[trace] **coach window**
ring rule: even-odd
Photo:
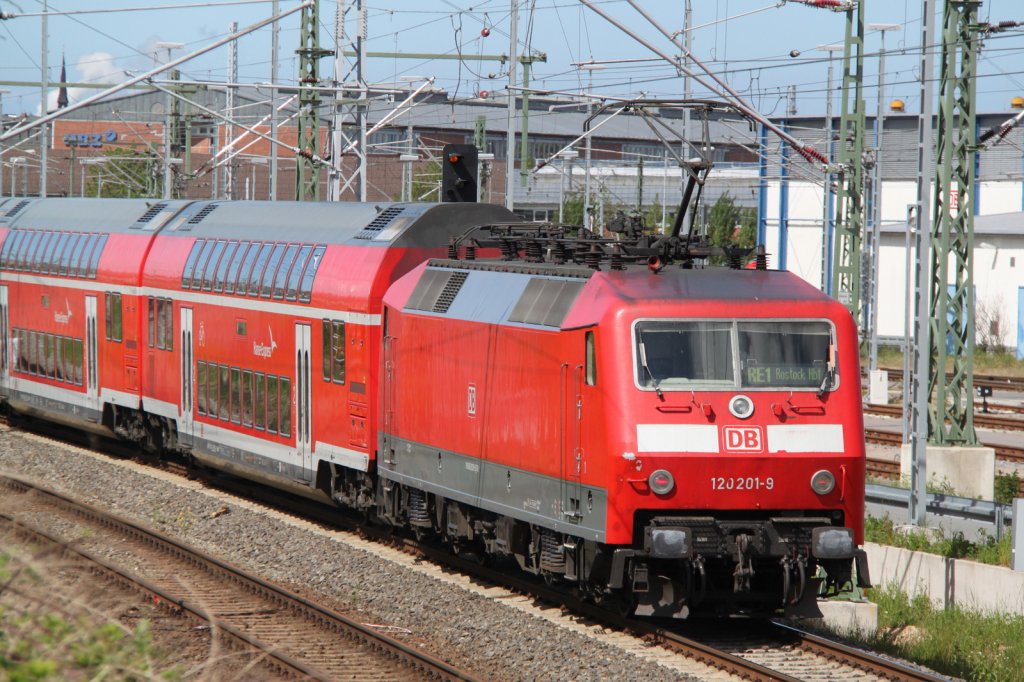
[[[182,273],[182,280],[181,284],[182,288],[189,288],[193,271],[196,263],[202,250],[205,240],[197,240],[193,245],[191,249]]]
[[[17,244],[12,247],[12,252],[9,259],[9,267],[15,270],[19,270],[23,269],[23,257],[33,234],[27,231],[19,231],[20,237]]]
[[[238,245],[237,241],[229,241],[219,262],[214,278],[213,289],[214,293],[220,293],[224,291],[228,267],[232,260]]]
[[[252,296],[258,296],[260,283],[263,273],[271,254],[275,248],[275,244],[267,242],[263,244],[256,258],[250,275],[248,281],[247,295]],[[241,288],[241,281],[238,286]]]
[[[236,367],[230,369],[230,385],[231,395],[230,418],[231,422],[236,424],[240,423],[241,417],[241,370]]]
[[[43,341],[43,345],[45,361],[45,376],[52,379],[55,378],[56,362],[53,339],[53,335],[42,333]]]
[[[215,245],[204,271],[202,278],[202,290],[207,291],[211,291],[213,287],[214,276],[217,269],[226,245],[226,241],[220,240]]]
[[[81,236],[80,234],[70,234],[62,249],[60,250],[59,261],[59,274],[65,276],[69,274],[69,266],[71,261],[72,255],[77,253],[76,248]]]
[[[121,294],[109,292],[105,294],[105,325],[106,339],[118,342],[122,341],[122,305]]]
[[[299,301],[307,303],[311,301],[311,293],[315,275],[321,260],[325,252],[326,247],[317,245],[308,263],[302,276],[299,291]]]
[[[333,321],[332,326],[332,378],[335,383],[344,384],[345,380],[345,323],[342,321]]]
[[[299,246],[294,244],[288,246],[277,272],[274,282],[272,297],[278,300],[283,299],[285,294],[285,285],[291,271],[295,265],[296,258],[299,252]]]
[[[71,255],[68,274],[74,277],[80,277],[84,276],[86,271],[83,265],[87,260],[90,251],[92,247],[95,235],[87,234],[83,234],[79,240],[75,250]]]
[[[230,417],[230,368],[225,365],[219,365],[219,395],[218,412],[220,420],[228,421]]]
[[[219,395],[218,391],[219,383],[219,377],[217,364],[212,363],[208,363],[207,370],[207,378],[208,396],[207,394],[208,407],[207,414],[212,418],[216,419],[219,411]]]
[[[257,371],[254,375],[254,425],[257,430],[264,430],[265,426],[266,407],[265,394],[265,375]]]
[[[252,271],[257,260],[260,254],[265,248],[269,251],[272,245],[266,244],[259,242],[253,242],[246,254],[239,271],[237,280],[235,293],[242,296],[246,295]]]
[[[207,366],[205,361],[199,361],[197,367],[197,378],[196,382],[197,388],[197,401],[196,399],[197,410],[200,415],[205,415],[207,412],[207,388],[206,384],[207,380]]]
[[[93,250],[89,260],[88,277],[92,279],[96,279],[98,268],[98,264],[99,262],[107,241],[107,234],[100,237],[97,245]]]
[[[74,339],[73,344],[73,353],[75,373],[75,383],[80,386],[83,385],[83,360],[84,356],[83,349],[83,341],[80,339]]]
[[[147,321],[148,341],[148,345],[150,348],[154,347],[155,339],[155,299],[149,296],[147,304]]]
[[[60,381],[65,381],[65,369],[64,365],[65,361],[64,350],[64,337],[58,336],[54,336],[54,343],[55,373],[55,378]]]
[[[310,254],[314,250],[312,246],[307,245],[302,247],[296,260],[288,276],[285,293],[285,298],[290,301],[296,301],[297,299],[299,282]]]
[[[155,299],[156,315],[156,324],[157,348],[162,350],[166,348],[166,337],[169,335],[166,326],[168,321],[165,315],[166,299]]]
[[[216,247],[216,242],[212,240],[205,242],[194,270],[191,275],[190,288],[194,290],[200,290],[202,287],[202,278],[205,271],[210,260],[210,257]]]
[[[224,292],[228,294],[235,293],[236,283],[241,265],[252,247],[251,243],[247,241],[241,241],[233,256],[227,272]]]
[[[585,336],[586,364],[586,384],[592,386],[596,385],[597,379],[596,353],[594,331],[588,331]]]
[[[253,401],[252,384],[253,374],[252,370],[242,370],[242,377],[241,393],[242,401],[242,422],[244,426],[251,427],[253,424]]]
[[[291,424],[291,392],[290,379],[283,377],[279,379],[280,395],[279,401],[280,409],[280,435],[286,437],[290,436]]]
[[[39,272],[40,264],[40,260],[47,244],[53,235],[50,231],[42,231],[36,240],[33,240],[33,244],[29,256],[29,265],[28,269],[33,272]]]
[[[267,375],[267,410],[266,428],[269,433],[277,433],[279,424],[278,419],[278,381],[277,376]]]
[[[272,292],[274,280],[287,246],[286,244],[277,244],[274,249],[269,259],[263,275],[259,289],[259,295],[263,298],[270,298]]]
[[[7,268],[14,269],[14,265],[15,261],[14,257],[23,238],[25,233],[19,230],[10,233],[3,246],[2,257],[2,267]]]

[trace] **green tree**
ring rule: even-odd
[[[86,185],[85,195],[95,197],[99,196],[113,198],[147,198],[159,196],[156,172],[161,161],[152,153],[140,153],[128,148],[106,148],[103,154],[108,160],[101,164],[96,164],[90,172]]]
[[[442,174],[441,162],[432,160],[418,170],[413,170],[412,192],[411,197],[413,201],[440,201],[440,186]]]
[[[754,246],[756,239],[756,213],[753,209],[737,206],[734,199],[727,192],[722,194],[710,210],[708,218],[708,235],[712,244],[716,246],[725,247],[730,245],[748,247]]]
[[[583,193],[573,193],[567,195],[564,199],[562,206],[562,222],[570,225],[583,226],[584,200]],[[557,221],[557,213],[552,219]]]

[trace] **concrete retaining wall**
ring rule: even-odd
[[[906,593],[912,595],[926,593],[937,608],[947,608],[954,605],[964,609],[979,612],[1024,615],[1024,573],[1005,568],[959,559],[951,559],[931,554],[871,543],[865,543],[869,564],[870,576],[875,586],[882,587],[893,584]]]

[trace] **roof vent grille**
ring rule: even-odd
[[[431,310],[436,313],[446,313],[449,309],[468,276],[467,272],[456,271],[452,273]]]
[[[167,203],[161,202],[150,206],[144,214],[137,220],[136,225],[141,225],[149,222],[157,215],[167,207]]]
[[[194,225],[198,224],[214,211],[220,204],[210,204],[206,205],[191,218],[187,221],[186,225]]]
[[[355,236],[359,239],[373,239],[396,218],[404,211],[404,207],[400,206],[393,206],[383,210],[375,216],[373,220],[367,224],[365,228]]]
[[[30,203],[28,200],[23,200],[18,202],[15,206],[7,211],[4,215],[5,220],[14,217],[18,213]]]

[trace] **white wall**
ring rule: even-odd
[[[1024,234],[994,236],[983,234],[975,237],[975,289],[979,306],[998,310],[1000,338],[1003,345],[1015,347],[1017,343],[1018,288],[1024,287]],[[821,230],[823,192],[820,187],[808,183],[789,182],[789,236],[787,269],[816,286],[820,286]],[[903,336],[905,303],[907,288],[904,236],[898,233],[883,233],[879,269],[879,334],[883,336]],[[1021,211],[1021,181],[982,182],[980,193],[981,215]],[[882,223],[905,223],[908,206],[916,200],[916,184],[911,181],[888,181],[883,186]],[[769,183],[768,196],[767,248],[772,255],[778,248],[779,186],[777,180]],[[769,258],[770,266],[777,267],[778,259]]]

